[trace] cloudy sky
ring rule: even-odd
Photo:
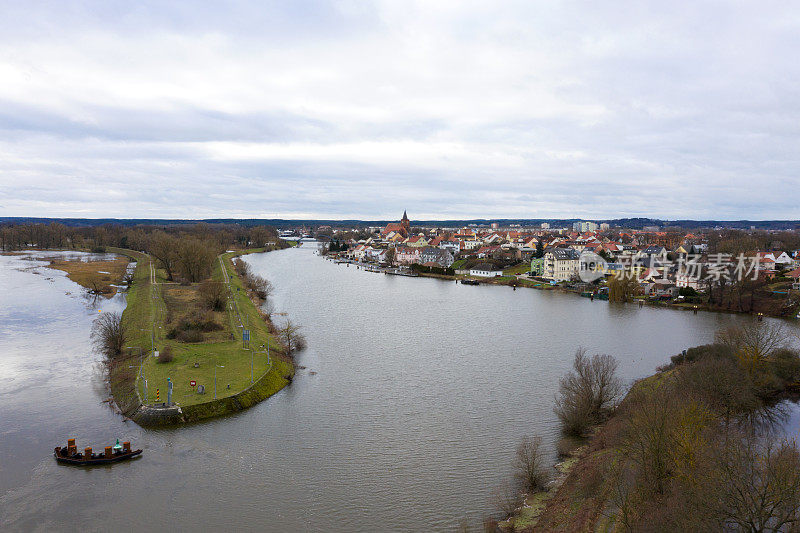
[[[412,219],[654,216],[663,218],[800,219],[800,9],[793,2],[575,2],[367,1],[317,2],[301,0],[213,3],[164,1],[24,2],[0,0],[0,216],[212,218],[216,217],[393,219],[407,208]]]

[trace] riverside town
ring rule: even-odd
[[[800,533],[800,60],[800,4],[791,2],[400,1],[81,2],[0,2],[0,533],[56,532],[459,533]]]
[[[422,275],[544,289],[559,288],[595,298],[628,301],[637,300],[693,308],[699,307],[795,317],[800,309],[800,242],[795,234],[781,241],[780,232],[732,231],[724,228],[697,228],[687,231],[677,227],[646,226],[639,229],[622,228],[607,222],[578,221],[562,225],[543,223],[533,226],[493,223],[453,227],[412,226],[405,211],[400,221],[383,227],[345,228],[318,227],[315,233],[323,243],[322,252],[330,258],[393,274]]]

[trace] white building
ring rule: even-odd
[[[580,233],[593,232],[597,231],[598,227],[597,223],[586,221],[577,222],[573,223],[573,230]]]
[[[498,270],[492,265],[483,263],[477,265],[470,269],[470,275],[478,277],[497,277],[502,276],[502,270]]]
[[[556,248],[546,252],[544,256],[543,273],[542,277],[556,281],[568,281],[578,276],[580,265],[580,257],[577,251],[571,248]]]

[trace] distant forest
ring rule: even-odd
[[[724,228],[748,230],[752,227],[759,230],[793,230],[800,229],[800,220],[729,221],[715,220],[666,220],[646,218],[621,218],[619,219],[504,219],[427,220],[413,220],[415,226],[442,227],[460,227],[472,224],[483,225],[497,223],[503,226],[518,225],[526,227],[537,226],[545,222],[557,227],[569,226],[580,220],[589,220],[597,222],[608,222],[611,226],[629,229],[641,229],[645,227],[656,226],[666,230],[673,229]],[[0,226],[58,223],[68,227],[92,227],[108,225],[129,226],[183,226],[201,223],[212,225],[233,225],[246,227],[269,226],[279,229],[293,228],[301,226],[317,227],[323,225],[334,227],[352,227],[381,226],[393,221],[383,220],[335,220],[313,219],[298,220],[280,219],[205,219],[201,220],[181,219],[111,219],[12,217],[0,217]]]

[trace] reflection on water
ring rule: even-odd
[[[646,375],[684,348],[712,340],[714,329],[743,317],[613,305],[553,292],[464,285],[429,279],[413,279],[369,273],[322,260],[309,246],[247,257],[249,264],[276,285],[275,307],[302,326],[310,347],[299,356],[300,368],[293,384],[267,401],[234,416],[178,429],[147,431],[121,419],[104,404],[105,394],[89,341],[90,324],[97,312],[80,297],[80,289],[59,271],[21,272],[32,264],[19,256],[0,256],[0,447],[0,529],[64,528],[161,530],[166,528],[289,531],[453,530],[464,516],[476,522],[491,509],[490,492],[509,475],[515,442],[524,434],[541,434],[552,452],[557,433],[552,404],[559,377],[568,369],[577,346],[618,356],[626,380]],[[100,469],[83,470],[55,465],[51,449],[70,436],[78,436],[79,444],[99,446],[120,436],[145,449],[141,460]],[[124,296],[100,302],[104,310],[122,309]]]

